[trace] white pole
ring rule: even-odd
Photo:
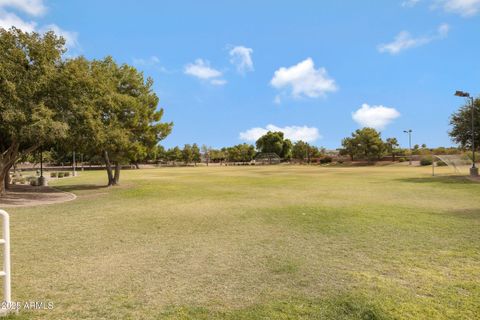
[[[4,244],[3,270],[2,274],[4,277],[4,301],[8,307],[11,302],[11,286],[10,253],[10,244],[9,215],[5,210],[0,210],[0,214],[3,219],[3,238],[1,242]]]

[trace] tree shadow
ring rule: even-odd
[[[461,209],[457,210],[451,210],[446,212],[440,213],[442,215],[459,218],[476,220],[480,220],[480,209],[467,209],[459,210]]]
[[[398,181],[412,183],[420,184],[423,183],[431,183],[452,184],[462,184],[466,185],[470,184],[474,184],[478,183],[469,179],[465,176],[432,176],[430,177],[423,177],[407,178],[395,179]]]
[[[94,190],[107,189],[108,187],[107,185],[103,185],[85,184],[81,184],[79,185],[71,185],[55,186],[56,189],[67,192],[71,192],[75,193],[77,191],[90,191]]]

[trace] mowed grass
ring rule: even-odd
[[[54,310],[22,311],[11,319],[476,319],[480,313],[480,185],[459,177],[447,176],[448,168],[438,168],[444,176],[431,178],[429,168],[413,168],[405,166],[346,168],[307,166],[266,166],[262,167],[223,167],[169,168],[123,171],[121,187],[103,188],[106,178],[105,172],[83,172],[81,176],[57,181],[56,187],[78,194],[78,200],[61,204],[11,209],[13,295],[14,301],[54,301]]]

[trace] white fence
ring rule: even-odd
[[[9,219],[9,215],[5,210],[0,210],[0,216],[2,217],[3,231],[3,239],[0,239],[0,245],[3,245],[3,268],[0,272],[0,277],[3,277],[4,290],[4,294],[3,305],[0,309],[0,315],[4,315],[9,312],[9,307],[11,304],[11,281],[10,258],[10,236]]]

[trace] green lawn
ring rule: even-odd
[[[413,168],[401,166],[355,168],[283,166],[260,167],[222,167],[172,168],[123,171],[121,186],[109,189],[102,187],[106,179],[105,172],[84,172],[82,176],[54,182],[58,187],[77,194],[79,199],[67,203],[29,208],[10,209],[12,241],[13,299],[19,301],[53,301],[56,307],[51,311],[23,311],[12,319],[473,319],[480,315],[480,185],[459,177],[430,177],[430,168]],[[437,168],[446,174],[449,168]]]

